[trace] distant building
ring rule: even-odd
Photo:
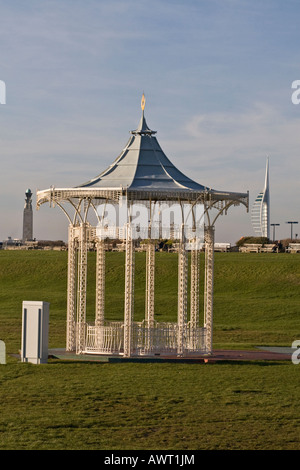
[[[25,203],[23,215],[23,236],[22,240],[25,241],[33,240],[33,221],[32,200],[32,193],[30,189],[27,189],[25,193],[26,199],[25,198]]]
[[[252,210],[251,216],[252,224],[254,231],[258,236],[270,238],[270,202],[269,179],[269,158],[267,158],[265,178],[265,183],[263,191],[258,194],[253,205]]]
[[[22,245],[22,240],[18,239],[12,239],[12,237],[8,236],[8,238],[1,243],[1,247],[4,249],[13,249]]]

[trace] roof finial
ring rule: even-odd
[[[143,93],[141,101],[141,108],[144,112],[145,104],[145,97],[144,93]]]

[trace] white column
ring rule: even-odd
[[[212,351],[213,327],[213,286],[214,264],[214,226],[210,226],[205,228],[205,281],[204,304],[204,325],[206,329],[206,352],[210,354]]]
[[[77,296],[78,300],[77,305],[77,331],[76,352],[79,354],[83,352],[85,344],[86,313],[86,298],[87,276],[87,227],[85,223],[82,223],[80,226],[79,244],[78,257],[78,290]]]
[[[146,288],[145,311],[145,317],[147,330],[144,333],[148,335],[145,338],[145,351],[151,352],[153,345],[154,312],[155,286],[155,243],[149,239],[146,252]]]
[[[198,349],[199,347],[197,340],[197,334],[199,326],[199,253],[198,249],[191,249],[191,275],[190,298],[190,335],[192,343],[192,349]]]
[[[130,357],[132,352],[132,330],[134,307],[134,263],[135,259],[134,244],[132,237],[130,225],[128,224],[127,228],[126,245],[126,254],[125,277],[125,294],[124,317],[124,357]]]
[[[178,255],[178,325],[177,348],[177,355],[183,355],[185,350],[185,338],[187,319],[187,294],[188,262],[187,251],[186,251],[184,235],[183,234],[180,243]],[[184,231],[182,230],[182,235]]]
[[[66,346],[66,351],[74,351],[76,348],[76,261],[77,241],[75,238],[74,228],[70,223],[69,227],[68,240],[68,269],[67,302],[67,311]]]
[[[97,240],[96,247],[96,305],[95,326],[103,326],[105,319],[105,245],[104,240]]]
[[[154,323],[154,303],[155,281],[155,243],[150,240],[147,246],[146,257],[146,305],[145,318],[149,326],[153,327]]]

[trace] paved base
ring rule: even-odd
[[[212,363],[222,361],[284,361],[291,360],[291,355],[294,350],[290,348],[258,348],[255,350],[214,350],[211,355],[195,355],[187,357],[180,357],[163,355],[147,356],[142,356],[127,358],[120,356],[110,356],[91,354],[84,354],[78,355],[72,352],[66,352],[65,349],[53,349],[49,350],[49,356],[55,358],[63,360],[93,362],[116,363],[132,362],[141,363],[157,362],[160,363],[164,362],[179,363]]]

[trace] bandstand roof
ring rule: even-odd
[[[146,191],[148,192],[160,190],[172,192],[185,190],[192,191],[204,191],[205,187],[189,178],[176,168],[172,162],[167,157],[160,146],[158,140],[154,135],[156,132],[149,129],[147,125],[143,110],[142,116],[139,125],[137,129],[132,131],[128,142],[124,149],[114,162],[103,172],[91,180],[79,186],[81,187],[108,188],[127,188],[127,191]]]
[[[204,200],[223,201],[233,200],[248,205],[248,193],[236,193],[211,189],[193,180],[181,172],[168,158],[162,149],[155,135],[156,131],[151,130],[148,126],[144,115],[145,99],[143,94],[142,101],[142,115],[138,127],[130,132],[130,137],[125,147],[117,158],[106,170],[84,183],[72,188],[51,188],[41,191],[37,191],[37,206],[47,201],[56,201],[82,198],[101,199],[119,199],[122,195],[126,195],[128,199],[137,200],[153,199],[166,200],[177,199],[206,201]]]

